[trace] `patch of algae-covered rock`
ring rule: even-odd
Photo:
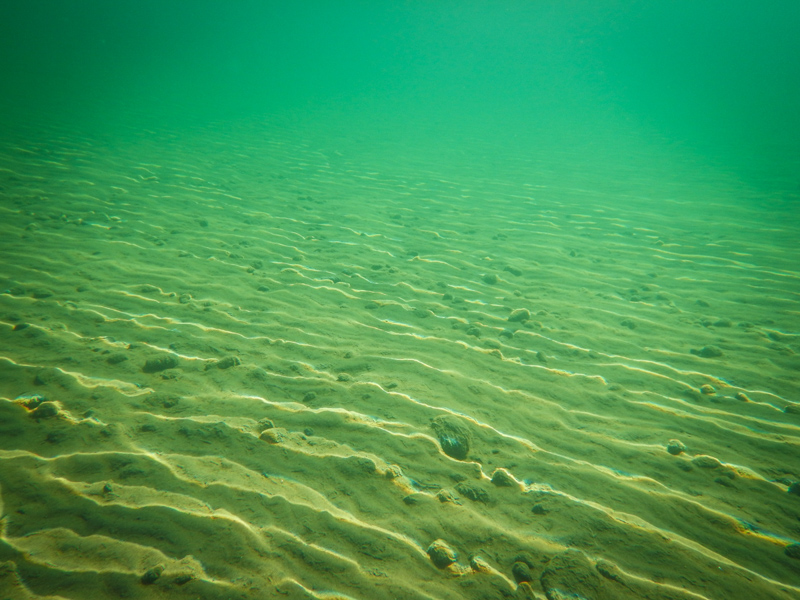
[[[455,562],[457,558],[455,551],[443,540],[437,539],[427,548],[427,553],[433,564],[439,568],[445,568]]]
[[[431,425],[435,432],[442,450],[447,455],[458,460],[465,460],[469,453],[472,437],[468,428],[456,417],[446,415],[435,418]]]

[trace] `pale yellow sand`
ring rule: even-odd
[[[687,182],[677,173],[674,190],[635,171],[559,178],[559,156],[538,166],[504,164],[501,177],[485,156],[452,174],[424,156],[388,163],[391,147],[379,154],[253,124],[231,133],[211,128],[192,137],[145,132],[123,145],[58,130],[5,146],[0,154],[0,252],[0,485],[2,520],[0,587],[7,598],[532,598],[787,599],[800,597],[800,562],[785,547],[800,540],[800,497],[786,491],[800,476],[798,227],[789,208],[767,215],[719,182],[720,199],[702,196],[718,182]],[[465,461],[443,453],[432,420],[442,417],[471,441]],[[456,553],[456,563],[438,568],[426,552],[439,539]],[[680,455],[666,451],[671,439],[686,446]]]

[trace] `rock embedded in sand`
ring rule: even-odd
[[[711,456],[705,455],[697,455],[691,460],[692,464],[700,468],[709,469],[714,469],[719,468],[723,464],[716,458]]]
[[[259,437],[261,440],[271,444],[278,444],[282,442],[288,432],[285,428],[278,427],[278,428],[273,427],[262,431]]]
[[[512,574],[516,582],[516,583],[531,582],[535,580],[530,568],[525,562],[517,561],[512,565]]]
[[[121,363],[128,360],[128,356],[120,352],[116,352],[109,355],[106,360],[107,363],[113,365]]]
[[[190,574],[183,574],[175,577],[172,581],[175,585],[182,586],[194,579],[194,576]]]
[[[470,449],[471,441],[471,435],[468,429],[454,417],[445,415],[435,418],[432,423],[432,427],[437,435],[442,451],[449,456],[458,460],[463,460],[467,458]]]
[[[152,356],[147,359],[142,369],[146,373],[154,373],[177,367],[179,363],[178,358],[170,354],[161,354],[163,355]]]
[[[393,465],[389,465],[384,474],[387,479],[392,480],[402,477],[403,475],[401,467],[395,464],[391,464]]]
[[[549,512],[542,504],[538,503],[531,508],[531,512],[534,514],[541,515],[547,514]]]
[[[24,394],[15,398],[14,402],[22,405],[29,410],[33,410],[46,401],[46,397],[40,394]]]
[[[712,395],[716,393],[716,391],[714,387],[708,384],[704,384],[699,388],[701,393],[705,395]]]
[[[457,556],[454,550],[443,540],[437,539],[427,548],[427,553],[434,565],[441,569],[445,568],[452,564],[456,561]]]
[[[462,482],[457,485],[456,488],[457,492],[463,496],[475,502],[488,503],[490,502],[489,494],[484,490],[480,488],[468,485]]]
[[[483,276],[483,281],[488,284],[490,285],[494,285],[498,283],[498,278],[496,274],[492,273],[488,273]]]
[[[508,318],[508,322],[518,322],[522,323],[526,321],[530,320],[531,316],[529,309],[520,308],[512,311]]]
[[[676,456],[680,454],[686,450],[686,446],[679,440],[675,439],[671,439],[667,444],[666,448],[669,453]]]
[[[487,561],[478,555],[474,555],[470,557],[469,562],[470,567],[474,572],[479,573],[491,573],[493,570]]]
[[[508,470],[504,468],[497,468],[492,474],[491,481],[495,486],[502,487],[513,487],[518,485],[518,483]]]
[[[442,503],[447,503],[460,504],[457,498],[451,490],[445,489],[441,489],[437,494],[438,500]]]
[[[624,583],[621,571],[618,566],[608,561],[600,559],[596,564],[595,568],[601,575],[607,579],[624,585]]]
[[[224,370],[241,364],[241,360],[235,356],[226,356],[216,362],[216,366],[220,369]]]
[[[58,407],[56,403],[51,401],[45,401],[41,403],[32,411],[31,416],[37,419],[48,418],[54,417],[58,415],[59,411]]]
[[[704,358],[714,358],[722,356],[722,352],[717,346],[709,345],[705,346],[699,350],[694,349],[690,349],[690,353],[697,356]]]
[[[800,496],[800,482],[794,482],[789,486],[788,490],[787,490],[789,494]]]
[[[800,560],[800,543],[794,543],[787,546],[784,551],[785,555],[793,559]]]
[[[150,569],[145,572],[141,579],[141,583],[145,585],[150,585],[156,582],[161,576],[165,568],[161,565],[155,567]]]
[[[403,501],[406,505],[411,506],[415,506],[419,504],[424,497],[424,493],[414,492],[410,494],[403,497]]]

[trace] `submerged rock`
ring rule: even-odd
[[[31,414],[35,419],[49,418],[54,417],[58,415],[59,411],[58,405],[54,402],[50,401],[45,401],[40,403]]]
[[[454,550],[443,540],[437,539],[427,548],[427,553],[434,565],[440,568],[445,568],[456,561],[457,556]]]
[[[177,357],[170,354],[155,355],[147,359],[142,369],[146,373],[154,373],[177,367],[179,363]]]
[[[530,311],[526,309],[522,308],[513,310],[507,320],[510,322],[524,322],[531,319]]]
[[[232,356],[227,356],[217,361],[216,364],[217,368],[224,370],[241,364],[241,361],[238,357],[230,355]]]
[[[467,458],[471,444],[471,435],[469,431],[457,418],[450,416],[439,416],[432,423],[432,427],[437,435],[442,451],[449,456],[458,460],[463,460]]]
[[[164,566],[160,565],[146,571],[141,579],[141,583],[145,585],[151,585],[157,581],[161,576],[164,570]]]
[[[518,483],[508,470],[504,468],[497,468],[493,473],[491,477],[491,481],[495,486],[502,487],[513,487],[518,485]]]
[[[671,439],[667,444],[666,448],[669,453],[676,456],[680,454],[686,450],[686,446],[679,440],[675,439]]]
[[[711,345],[702,348],[698,350],[694,349],[690,349],[690,353],[697,356],[704,358],[714,358],[722,356],[722,351],[718,347]]]
[[[711,456],[705,455],[697,455],[691,461],[695,466],[706,469],[714,469],[718,468],[722,465],[720,461],[716,458]]]

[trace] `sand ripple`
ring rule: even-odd
[[[800,495],[800,432],[797,231],[741,205],[709,205],[690,213],[682,203],[618,197],[585,184],[535,186],[521,164],[515,180],[483,172],[437,173],[424,163],[399,163],[388,173],[342,157],[334,168],[323,151],[293,143],[289,131],[270,131],[268,144],[257,127],[236,134],[208,130],[218,152],[164,150],[155,138],[111,154],[76,136],[6,147],[0,156],[3,189],[0,300],[0,483],[2,501],[0,585],[22,597],[111,598],[160,588],[176,597],[431,598],[792,598],[800,597],[800,564],[785,548],[800,541]],[[435,539],[456,553],[455,563],[437,567],[428,555]]]

